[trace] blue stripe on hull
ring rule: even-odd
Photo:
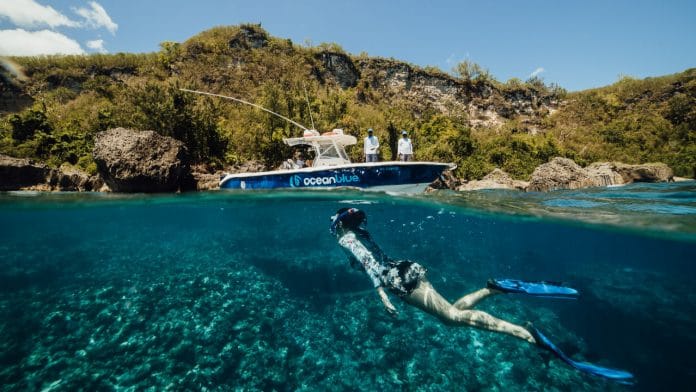
[[[358,167],[336,168],[304,172],[300,171],[291,171],[287,173],[279,172],[263,175],[253,175],[230,178],[220,184],[220,189],[263,189],[286,188],[311,188],[356,187],[360,188],[381,187],[408,184],[431,183],[449,166],[432,164],[414,165],[393,165]]]

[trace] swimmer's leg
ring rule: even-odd
[[[466,295],[457,300],[453,305],[456,308],[462,310],[469,309],[473,307],[480,301],[492,295],[501,294],[500,291],[489,288],[483,288],[481,289]]]
[[[419,283],[416,289],[403,299],[408,303],[423,310],[428,313],[437,317],[444,323],[449,325],[464,326],[471,326],[487,330],[504,333],[521,339],[533,344],[537,342],[529,331],[525,328],[494,317],[485,312],[476,310],[457,309],[439,294],[427,280],[423,279]]]

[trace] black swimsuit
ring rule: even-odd
[[[401,297],[409,295],[417,286],[419,281],[420,281],[425,277],[426,269],[418,263],[408,260],[401,260],[390,263],[390,268],[384,271],[385,279],[383,280],[387,283],[386,287],[395,294]]]

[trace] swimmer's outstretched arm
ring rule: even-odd
[[[389,298],[383,288],[383,287],[379,286],[381,287],[377,287],[377,291],[384,306],[387,312],[392,315],[396,316],[398,313],[396,309],[390,301]]]

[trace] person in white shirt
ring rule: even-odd
[[[368,136],[364,140],[364,146],[365,162],[378,162],[378,151],[379,145],[378,138],[374,135],[374,131],[370,128],[368,131]]]
[[[413,157],[413,146],[411,140],[408,136],[406,130],[402,130],[402,138],[398,142],[398,148],[397,152],[398,154],[399,160],[404,161],[411,161]]]

